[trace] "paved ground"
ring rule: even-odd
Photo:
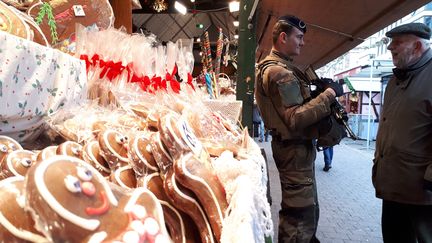
[[[322,170],[324,164],[322,151],[317,154],[316,165],[316,177],[318,185],[318,192],[320,207],[320,217],[318,231],[317,235],[322,243],[345,243],[368,242],[376,243],[382,242],[380,225],[381,205],[381,201],[374,197],[374,190],[371,181],[371,172],[374,144],[371,143],[368,151],[366,141],[353,141],[349,139],[342,141],[340,145],[334,147],[334,157],[332,165],[333,168],[327,173]],[[269,164],[270,182],[271,193],[273,198],[272,215],[275,227],[275,239],[277,239],[278,212],[280,208],[280,203],[281,197],[278,173],[272,157],[270,142],[257,143],[265,149]]]

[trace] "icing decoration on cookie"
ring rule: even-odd
[[[2,196],[0,198],[0,239],[4,242],[19,242],[23,241],[38,242],[48,242],[48,240],[39,232],[34,228],[34,222],[29,213],[24,210],[24,205],[23,201],[24,197],[22,194],[24,185],[24,177],[11,177],[0,181],[0,192]]]
[[[21,177],[25,176],[31,165],[32,166],[35,162],[36,155],[34,152],[26,150],[16,150],[6,155],[6,156],[1,165],[2,171],[1,169],[0,178],[5,178],[13,176],[17,176]]]
[[[118,168],[111,175],[111,182],[115,183],[123,188],[129,189],[136,188],[137,184],[137,180],[134,171],[130,165],[129,165]]]
[[[40,162],[49,158],[50,157],[55,156],[57,153],[57,146],[48,146],[39,152],[37,156],[37,162]]]
[[[100,150],[99,143],[96,141],[89,141],[83,148],[83,159],[87,162],[94,166],[104,177],[109,176],[111,173],[108,163],[105,160],[100,154]]]
[[[9,137],[0,135],[0,162],[2,161],[7,154],[13,151],[17,150],[21,150],[23,149],[21,145],[15,140]]]
[[[74,157],[82,159],[82,153],[83,149],[82,145],[72,141],[67,141],[57,146],[57,155],[65,155]]]
[[[117,207],[118,202],[107,182],[101,174],[89,164],[77,158],[68,156],[54,156],[33,166],[28,173],[26,181],[26,208],[32,212],[34,218],[37,219],[36,227],[48,237],[55,241],[73,241],[84,238],[95,233],[94,231],[100,227],[104,219],[110,221],[109,217],[113,217],[110,212]]]
[[[108,163],[111,169],[111,170],[115,170],[118,166],[119,167],[129,164],[128,151],[128,137],[114,130],[105,130],[99,138],[99,145],[101,150],[101,154],[105,159]]]
[[[159,169],[154,158],[152,154],[150,140],[150,133],[140,133],[133,137],[130,142],[129,147],[130,147],[129,154],[131,158],[130,164],[131,164],[135,172],[138,176],[142,176],[146,174],[158,171]]]

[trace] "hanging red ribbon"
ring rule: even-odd
[[[195,89],[192,83],[193,79],[192,75],[189,73],[187,73],[187,83],[190,87],[191,85],[191,87],[195,92]]]

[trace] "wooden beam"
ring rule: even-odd
[[[115,28],[119,28],[123,25],[126,29],[127,33],[132,33],[132,5],[131,0],[110,0],[111,5],[113,9],[115,18],[115,22],[114,24]]]

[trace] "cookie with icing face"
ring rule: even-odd
[[[31,166],[36,163],[36,155],[34,152],[26,150],[16,150],[6,155],[5,159],[2,161],[1,166],[0,179],[5,179],[5,178],[14,176],[23,177],[27,174],[28,171]]]
[[[39,232],[35,229],[33,220],[30,214],[24,210],[25,202],[25,198],[23,194],[24,186],[24,177],[11,177],[0,181],[0,238],[4,242],[48,242],[48,240]]]
[[[117,169],[111,173],[110,177],[110,181],[124,188],[128,189],[132,189],[137,187],[137,181],[135,173],[131,166],[127,165],[129,166],[124,166]]]
[[[128,157],[128,144],[129,140],[128,137],[114,130],[108,129],[103,132],[99,137],[98,140],[101,152],[102,157],[107,161],[109,166],[111,170],[115,170],[116,168],[128,165],[130,160]]]
[[[100,150],[99,143],[96,141],[90,141],[85,144],[83,148],[83,158],[85,161],[89,163],[95,168],[105,177],[109,176],[111,173],[111,171],[108,164],[104,158],[100,155]]]
[[[129,219],[127,227],[124,228],[120,234],[113,237],[113,234],[105,234],[101,233],[93,235],[87,242],[108,242],[106,241],[129,243],[153,242],[158,243],[170,243],[172,242],[168,235],[165,225],[162,208],[156,197],[155,197],[153,193],[144,188],[138,188],[120,199],[119,203],[124,213],[128,215]]]
[[[36,222],[36,228],[52,241],[57,242],[82,242],[83,239],[100,232],[109,232],[113,234],[120,234],[126,226],[128,222],[128,216],[117,209],[118,202],[107,182],[101,174],[89,164],[77,158],[68,156],[54,156],[31,167],[26,177],[25,183],[26,209],[30,211]],[[113,225],[114,220],[117,224]]]
[[[66,141],[58,146],[56,151],[57,155],[62,155],[75,157],[81,159],[82,159],[82,153],[83,149],[82,145],[72,141]]]
[[[140,177],[146,174],[150,174],[159,170],[156,162],[153,156],[151,147],[150,140],[151,133],[140,133],[130,139],[129,144],[129,155],[131,159],[130,164],[134,170],[136,174]]]
[[[2,161],[7,154],[13,151],[17,150],[21,150],[23,149],[21,145],[15,140],[9,137],[0,135],[0,162]]]
[[[38,152],[36,161],[39,162],[40,162],[49,158],[53,156],[57,155],[57,146],[49,146]]]

